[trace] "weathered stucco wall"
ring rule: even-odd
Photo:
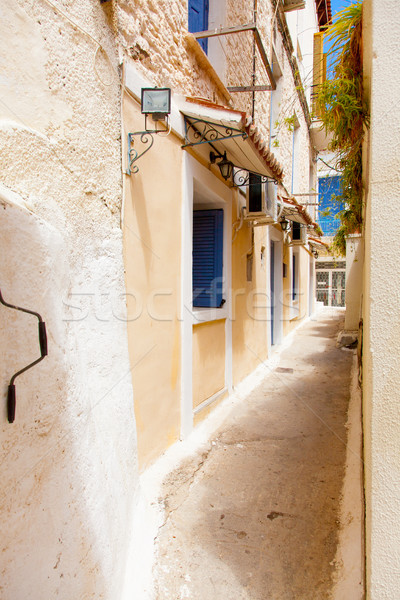
[[[1,202],[2,291],[7,301],[41,312],[48,325],[49,355],[40,365],[17,380],[17,417],[14,426],[2,422],[2,506],[6,516],[2,525],[3,565],[1,596],[4,600],[32,598],[92,598],[110,600],[131,595],[124,585],[138,472],[132,385],[133,380],[141,462],[143,468],[179,437],[182,417],[184,372],[182,306],[185,258],[181,247],[191,223],[181,224],[191,197],[184,193],[184,154],[174,133],[167,137],[157,136],[153,150],[139,160],[140,173],[131,178],[121,175],[120,57],[134,61],[137,72],[154,85],[165,85],[184,95],[200,96],[225,104],[230,97],[216,80],[204,57],[187,42],[187,1],[140,0],[109,2],[43,0],[39,3],[14,0],[0,8],[2,75],[0,82],[0,142],[3,148]],[[239,233],[233,247],[233,269],[227,252],[227,293],[241,291],[234,300],[233,344],[234,382],[238,382],[268,356],[267,228],[252,230],[245,225]],[[308,132],[287,58],[281,48],[283,77],[278,157],[284,165],[286,189],[291,190],[293,134],[283,120],[298,115],[297,156],[298,191],[307,191],[310,161]],[[11,374],[37,354],[37,339],[31,319],[2,310],[6,324],[1,333],[3,397]],[[124,153],[127,133],[144,129],[138,103],[124,94]],[[268,142],[270,93],[256,94],[255,114],[262,136]],[[260,29],[268,51],[270,44],[271,3],[259,0]],[[242,0],[230,16],[232,26],[252,19],[251,6]],[[126,291],[120,222],[122,198],[124,205],[124,254],[126,270]],[[228,224],[231,220],[230,193],[215,192],[224,201]],[[248,65],[248,57],[234,52],[229,57],[233,68],[241,61]],[[250,95],[234,98],[234,104],[249,110]],[[252,282],[247,281],[247,253],[253,252]],[[200,396],[204,394],[201,368],[194,377]],[[221,181],[202,166],[201,181],[212,178],[221,186]],[[228,328],[217,338],[231,351]],[[214,387],[220,386],[223,362],[219,363]],[[229,358],[225,353],[225,380],[231,377]]]
[[[370,98],[371,120],[370,131],[365,144],[366,204],[365,233],[365,273],[363,301],[364,332],[363,341],[363,382],[365,466],[367,597],[374,600],[387,600],[400,597],[400,579],[398,571],[400,543],[400,526],[398,516],[400,512],[400,433],[399,404],[400,372],[398,367],[400,352],[400,332],[399,328],[400,298],[399,293],[400,265],[399,261],[400,245],[395,216],[400,192],[399,177],[399,162],[397,141],[400,137],[400,110],[398,99],[400,92],[400,62],[399,43],[400,14],[398,3],[393,0],[369,0],[364,3],[364,23],[363,28],[366,86]]]
[[[176,93],[195,96],[201,96],[218,103],[225,103],[226,99],[215,86],[207,72],[199,63],[197,56],[186,41],[188,22],[187,2],[183,0],[152,0],[144,2],[139,0],[118,0],[116,13],[120,35],[121,46],[128,57],[133,60],[140,74],[160,87],[164,86],[173,88]]]
[[[126,331],[121,229],[119,225],[121,199],[119,82],[115,74],[117,59],[111,20],[105,9],[89,0],[72,1],[61,8],[105,48],[96,53],[97,44],[44,1],[40,3],[13,0],[0,7],[0,51],[2,74],[0,85],[1,205],[1,291],[7,301],[40,312],[47,323],[49,354],[43,362],[16,379],[17,409],[15,424],[5,422],[6,387],[13,373],[39,354],[36,319],[0,306],[2,321],[0,344],[2,356],[1,493],[1,537],[2,558],[1,597],[5,600],[56,598],[98,598],[113,600],[122,596],[132,511],[137,484],[136,437]]]

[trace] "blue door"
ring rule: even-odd
[[[208,30],[208,0],[189,0],[188,5],[188,10],[189,14],[188,21],[188,25],[189,31],[193,33]],[[206,54],[208,47],[208,42],[207,38],[197,40]]]
[[[270,307],[271,315],[270,313],[271,333],[271,345],[275,344],[274,343],[274,261],[275,263],[274,254],[274,242],[271,242],[270,251],[270,295],[271,293],[270,299],[270,303],[271,309]]]

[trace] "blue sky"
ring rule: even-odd
[[[331,0],[331,4],[333,21],[335,21],[335,14],[341,10],[352,4],[352,0]],[[329,52],[329,49],[330,43],[325,40],[324,45],[324,52]],[[328,73],[330,72],[330,68],[329,67],[331,60],[328,54]]]
[[[349,0],[331,0],[332,14],[334,16],[336,12],[340,11],[351,3]]]

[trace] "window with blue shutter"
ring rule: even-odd
[[[223,287],[223,209],[215,209],[211,210],[199,210],[193,212],[193,307],[220,307],[224,304],[222,295]]]
[[[193,33],[202,31],[206,31],[208,28],[208,0],[189,0],[188,5],[188,27],[189,31]],[[208,47],[208,42],[207,38],[198,40],[205,53],[207,53]]]

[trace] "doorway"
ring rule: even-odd
[[[267,286],[269,286],[269,292],[270,306],[269,317],[270,321],[268,334],[269,336],[269,345],[274,346],[282,342],[283,336],[283,269],[282,265],[283,261],[283,250],[282,235],[272,228],[269,228],[269,242],[268,246],[269,252],[269,278],[267,278]]]
[[[271,345],[274,345],[274,328],[275,306],[275,242],[271,240],[270,245],[270,335]]]

